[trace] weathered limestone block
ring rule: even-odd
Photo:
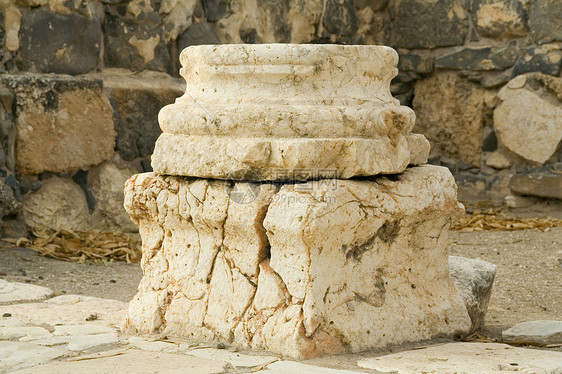
[[[378,46],[295,45],[228,45],[224,46],[195,46],[185,49],[181,54],[182,75],[188,83],[185,95],[160,111],[159,120],[163,133],[157,141],[152,160],[154,171],[159,174],[192,176],[207,178],[263,180],[306,180],[315,177],[335,177],[345,179],[349,177],[402,172],[413,160],[425,162],[429,151],[429,143],[418,137],[418,141],[409,141],[415,117],[411,109],[400,105],[390,94],[389,82],[397,73],[397,53],[390,48]],[[318,175],[310,175],[313,169]]]
[[[39,174],[43,172],[64,172],[79,169],[86,169],[90,166],[101,163],[111,158],[114,152],[115,138],[113,119],[113,110],[109,101],[103,94],[101,81],[84,78],[72,78],[65,76],[6,75],[0,78],[0,84],[10,87],[15,91],[16,109],[16,169],[22,174]]]
[[[539,73],[517,76],[500,90],[498,96],[501,101],[493,113],[494,125],[498,138],[504,146],[512,152],[525,159],[540,164],[544,164],[554,155],[562,139],[562,79],[549,76]]]
[[[450,218],[462,210],[456,200],[456,186],[448,169],[435,166],[407,168],[402,175],[361,180],[322,180],[296,184],[244,183],[158,175],[150,173],[136,175],[127,182],[125,193],[125,207],[138,227],[143,240],[143,277],[137,294],[131,302],[123,329],[144,333],[158,332],[211,341],[223,341],[237,346],[264,349],[299,358],[346,351],[357,351],[468,331],[471,325],[470,318],[449,274],[447,246],[447,234]]]

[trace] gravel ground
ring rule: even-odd
[[[545,232],[534,229],[514,231],[451,232],[452,240],[451,254],[486,260],[498,265],[496,278],[488,312],[486,324],[489,330],[496,333],[519,322],[530,320],[562,318],[562,228],[553,228]],[[72,263],[40,257],[33,251],[20,248],[5,247],[0,250],[0,277],[10,281],[25,282],[49,287],[57,294],[69,294],[73,293],[127,301],[133,297],[142,275],[139,264],[129,264],[118,262],[104,264],[82,264]]]

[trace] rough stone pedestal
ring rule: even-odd
[[[148,173],[134,176],[126,184],[125,207],[139,228],[143,241],[143,277],[137,294],[131,302],[124,329],[144,333],[161,332],[169,336],[181,336],[200,340],[225,342],[237,346],[268,350],[297,358],[307,358],[323,354],[362,350],[469,331],[471,321],[450,277],[448,267],[447,234],[450,218],[461,210],[456,200],[456,186],[448,169],[435,166],[421,166],[407,169],[400,175],[359,180],[324,180],[293,184],[245,183],[159,175]]]

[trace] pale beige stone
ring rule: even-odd
[[[155,173],[223,179],[277,180],[305,180],[321,177],[347,178],[385,173],[400,173],[406,166],[426,159],[429,149],[422,139],[409,137],[415,118],[414,112],[390,96],[389,82],[397,73],[397,53],[389,47],[375,46],[299,45],[255,45],[191,46],[181,53],[181,73],[187,82],[186,94],[160,111],[159,120],[163,133],[156,143],[152,163]]]
[[[61,172],[87,168],[110,159],[114,154],[115,136],[113,121],[113,109],[99,86],[86,82],[82,88],[81,83],[69,78],[57,77],[42,83],[48,88],[44,88],[33,81],[17,88],[18,111],[16,121],[17,142],[16,147],[17,170],[23,174],[38,174],[46,171]],[[58,91],[47,92],[50,85],[56,86]]]
[[[69,178],[60,178],[55,176],[43,181],[43,185],[38,191],[27,194],[23,198],[22,215],[25,223],[29,226],[36,229],[47,228],[58,230],[62,229],[74,231],[87,231],[89,226],[88,222],[90,215],[84,192],[79,185]]]
[[[512,163],[510,159],[503,153],[499,151],[495,151],[488,156],[486,160],[486,165],[493,168],[498,169],[506,169],[512,166]]]
[[[35,301],[47,298],[53,296],[53,291],[48,288],[30,284],[15,282],[9,282],[0,278],[0,303],[8,303],[30,301]]]
[[[125,207],[139,227],[143,242],[143,277],[137,294],[131,304],[123,329],[144,333],[163,332],[168,336],[180,336],[209,341],[223,341],[237,346],[268,350],[295,357],[313,357],[321,354],[360,350],[468,331],[470,324],[468,313],[449,275],[447,251],[447,230],[451,216],[462,210],[456,200],[456,187],[449,171],[441,166],[412,167],[393,179],[382,177],[364,181],[326,180],[297,184],[285,184],[278,190],[269,183],[238,183],[166,176],[147,173],[132,177],[126,184]],[[243,257],[247,247],[248,258]]]
[[[222,361],[213,360],[186,355],[161,352],[149,352],[137,349],[124,350],[120,349],[93,354],[89,356],[82,356],[83,360],[54,361],[46,364],[17,371],[18,374],[50,374],[73,373],[121,373],[152,374],[156,372],[171,374],[211,374],[222,373],[228,370],[229,365]],[[32,366],[30,361],[27,365],[18,367]],[[38,363],[48,361],[44,360]]]
[[[421,349],[406,351],[383,356],[363,359],[358,362],[359,366],[365,368],[382,372],[397,372],[401,374],[411,374],[426,373],[431,374],[454,373],[491,373],[514,372],[556,374],[562,372],[562,353],[550,351],[513,347],[505,344],[491,343],[450,343],[442,345],[432,346]]]
[[[499,92],[498,96],[501,102],[494,111],[494,125],[498,138],[506,148],[527,160],[543,165],[555,153],[562,139],[562,99],[556,95],[562,95],[559,86],[557,93],[555,87],[551,93],[543,89],[536,90],[527,84],[532,81],[540,81],[541,75],[533,74],[523,78],[517,77]],[[554,78],[542,84],[547,86],[551,80],[552,84],[560,86],[562,79]]]

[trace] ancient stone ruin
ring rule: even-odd
[[[415,115],[390,95],[389,84],[397,72],[398,55],[392,48],[377,46],[304,45],[270,45],[191,46],[181,53],[182,75],[187,81],[186,94],[160,112],[159,121],[163,131],[153,155],[154,172],[135,175],[125,185],[125,208],[139,228],[143,243],[143,278],[122,328],[133,333],[159,333],[270,351],[301,359],[325,354],[361,350],[467,332],[472,323],[449,274],[447,233],[451,217],[463,211],[456,199],[456,185],[448,168],[426,165],[430,145],[422,135],[411,134]]]

